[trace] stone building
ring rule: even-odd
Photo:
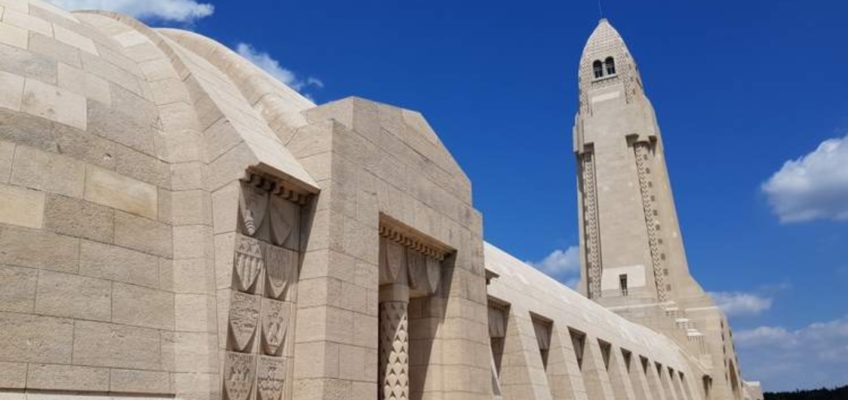
[[[582,166],[581,199],[597,215],[606,216],[605,202],[630,203],[619,225],[584,224],[589,300],[482,240],[482,216],[473,207],[469,180],[419,113],[354,97],[317,106],[212,39],[181,30],[150,28],[131,18],[109,12],[66,12],[39,0],[0,0],[0,396],[3,400],[144,399],[230,400],[333,399],[740,399],[749,388],[741,381],[726,321],[687,273],[679,236],[659,236],[667,247],[656,247],[644,232],[652,210],[638,194],[599,191],[588,201],[586,190],[635,179],[634,171],[653,167],[662,229],[677,229],[661,155],[661,141],[631,58],[613,29],[602,22],[589,44],[581,69],[581,109],[574,142]],[[619,74],[592,78],[588,59],[612,56]],[[656,285],[655,247],[666,252],[670,290]],[[604,150],[614,134],[620,136],[618,154]],[[616,286],[616,274],[627,276],[627,288]],[[597,169],[592,185],[586,182],[587,168]],[[632,157],[649,152],[645,163]],[[597,259],[594,245],[605,249]]]

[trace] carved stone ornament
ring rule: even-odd
[[[267,297],[279,300],[288,300],[290,288],[294,286],[297,280],[298,254],[297,252],[280,247],[267,244],[263,244],[266,276],[265,283],[266,283],[265,294]]]
[[[408,272],[410,288],[421,293],[428,295],[435,293],[438,288],[440,277],[440,265],[438,261],[421,253],[413,251],[407,251]]]
[[[239,210],[244,226],[244,232],[251,236],[255,235],[265,218],[266,213],[268,209],[269,197],[269,193],[261,188],[259,188],[243,183],[240,197]]]
[[[288,324],[290,316],[290,303],[263,298],[262,301],[261,322],[262,330],[262,352],[267,355],[277,356],[281,355],[286,340]]]
[[[229,338],[230,346],[233,350],[241,352],[246,352],[255,334],[258,325],[260,313],[260,297],[233,291],[230,302],[229,317]]]
[[[270,237],[272,242],[277,245],[283,245],[292,233],[293,229],[297,222],[293,219],[297,218],[297,213],[292,203],[277,196],[271,196],[270,201],[269,213],[268,217],[270,224]]]
[[[284,389],[286,373],[286,360],[282,358],[260,356],[258,361],[257,382],[257,388],[259,400],[281,400]]]
[[[235,253],[234,263],[236,286],[238,290],[246,292],[253,291],[257,280],[264,267],[264,261],[261,241],[247,236],[236,234]]]
[[[390,240],[382,239],[380,249],[381,253],[379,262],[379,278],[380,284],[396,283],[405,278],[406,268],[406,249],[400,244]]]
[[[399,302],[389,301],[380,303],[380,314],[379,371],[382,387],[378,395],[378,400],[392,400],[409,399],[409,367],[407,302]]]
[[[255,359],[252,355],[227,352],[225,358],[225,362],[223,374],[224,387],[227,400],[249,400],[255,378]]]

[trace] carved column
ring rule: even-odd
[[[382,386],[378,400],[405,400],[409,398],[409,352],[408,319],[409,290],[407,286],[402,284],[388,284],[380,288],[379,319],[380,323],[379,360],[379,376]]]

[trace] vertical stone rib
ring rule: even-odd
[[[590,150],[580,154],[581,168],[581,177],[584,225],[585,257],[587,272],[587,298],[601,297],[601,253],[599,233],[599,223],[594,155]]]
[[[650,180],[647,162],[651,156],[650,143],[646,142],[638,142],[633,145],[636,162],[637,172],[649,244],[652,266],[658,298],[658,300],[662,302],[667,300],[667,290],[664,276],[663,263],[657,231],[659,223],[658,215],[655,214],[657,210],[654,204],[656,198],[652,196],[652,188],[649,184]]]
[[[408,302],[400,301],[385,301],[380,304],[379,314],[380,322],[380,333],[379,352],[380,356],[379,373],[382,380],[382,389],[378,398],[382,400],[407,400],[409,396],[409,390],[408,317],[407,313],[408,307]]]

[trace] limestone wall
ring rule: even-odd
[[[492,329],[494,355],[497,372],[493,383],[506,399],[703,399],[702,378],[704,371],[696,359],[665,336],[643,326],[631,322],[579,294],[490,244],[485,245],[486,268],[493,275],[488,286],[489,305],[504,314],[502,318],[489,321],[502,327]]]

